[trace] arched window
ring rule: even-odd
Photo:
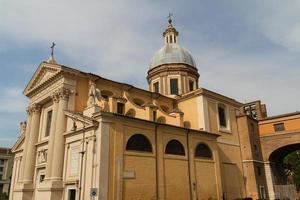
[[[177,140],[170,140],[167,144],[165,149],[165,153],[167,154],[182,155],[184,156],[185,154],[184,146]]]
[[[201,158],[212,159],[212,153],[209,147],[207,147],[209,146],[203,143],[201,143],[197,145],[195,152],[195,157]]]
[[[132,108],[128,110],[125,115],[131,117],[135,117],[136,113],[134,109],[133,110]]]
[[[133,151],[150,152],[152,152],[152,146],[150,142],[147,137],[141,134],[136,134],[132,136],[131,136],[127,142],[126,146],[126,150]]]
[[[166,118],[162,116],[158,118],[157,121],[159,123],[165,124],[166,122]]]

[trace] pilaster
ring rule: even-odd
[[[33,104],[33,105],[29,107],[28,112],[31,117],[30,118],[30,128],[26,131],[25,142],[26,148],[24,153],[24,157],[23,161],[22,168],[23,183],[20,189],[22,191],[20,199],[28,200],[26,199],[32,199],[33,193],[33,187],[35,166],[36,156],[36,147],[35,145],[38,140],[39,130],[41,111],[41,105],[37,104]]]
[[[57,92],[55,92],[50,96],[52,97],[53,105],[53,115],[51,123],[50,133],[48,147],[48,153],[47,158],[46,169],[45,178],[46,180],[51,178],[51,173],[53,157],[54,146],[55,134],[57,119],[58,106],[59,100],[59,96]]]
[[[265,165],[265,173],[268,190],[268,194],[270,195],[268,195],[270,200],[274,200],[275,198],[274,186],[273,181],[273,177],[271,168],[271,164],[270,162],[266,162]]]
[[[30,135],[30,130],[32,118],[32,113],[30,107],[28,107],[26,111],[27,113],[27,124],[25,134],[24,148],[23,153],[23,162],[21,164],[20,175],[19,180],[22,181],[23,181],[23,177],[25,165],[26,156],[28,149],[28,143]]]
[[[19,169],[19,157],[15,157],[14,159],[13,168],[11,182],[11,186],[10,190],[9,199],[12,199],[13,194],[16,182],[17,176],[17,172]]]
[[[41,105],[37,104],[35,104],[30,107],[30,112],[32,112],[32,117],[30,126],[30,132],[28,136],[27,134],[28,142],[27,140],[26,158],[25,156],[26,161],[24,160],[25,165],[24,168],[24,177],[23,182],[26,183],[30,184],[33,182],[33,178],[34,172],[35,167],[36,150],[35,143],[37,142],[39,133],[40,118],[41,112]]]
[[[65,88],[60,88],[60,89],[56,91],[58,95],[59,98],[57,115],[54,140],[55,147],[53,150],[53,154],[51,170],[51,179],[57,181],[61,181],[62,179],[63,171],[63,167],[64,153],[63,155],[64,149],[64,142],[65,144],[63,133],[65,132],[66,120],[66,116],[64,115],[64,111],[67,110],[68,106],[68,102],[70,93],[70,90]],[[59,186],[60,188],[60,183]]]

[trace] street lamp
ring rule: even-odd
[[[85,153],[85,149],[84,151],[85,145],[85,123],[83,122],[81,122],[83,126],[82,143],[82,147],[80,152],[78,153],[81,154],[80,172],[79,183],[78,191],[79,195],[79,196],[78,200],[82,199],[81,198],[82,183],[83,167],[83,160]],[[71,118],[73,121],[73,126],[71,130],[71,131],[75,131],[77,130],[77,126],[76,121],[72,118]]]

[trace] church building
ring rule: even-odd
[[[259,121],[267,117],[266,106],[257,101],[245,104],[228,97],[201,87],[198,83],[200,75],[195,62],[190,52],[179,45],[179,33],[169,19],[166,29],[163,33],[163,46],[152,57],[146,79],[149,85],[149,90],[144,90],[128,84],[107,79],[97,74],[89,73],[59,64],[55,60],[53,55],[39,65],[25,89],[24,94],[29,100],[27,111],[27,121],[23,122],[20,136],[12,150],[15,155],[10,196],[10,200],[145,200],[188,200],[218,200],[225,199],[230,200],[248,197],[255,199],[269,199],[268,168],[263,160],[259,134]]]

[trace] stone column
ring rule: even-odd
[[[48,147],[48,151],[46,167],[45,179],[50,179],[51,177],[51,172],[53,157],[54,146],[55,134],[57,120],[57,116],[59,101],[59,96],[57,92],[55,92],[52,94],[53,106],[53,114],[51,124],[49,140]]]
[[[28,115],[27,119],[27,123],[26,127],[25,136],[24,148],[22,158],[23,156],[23,162],[21,162],[20,176],[19,179],[21,182],[23,179],[23,177],[25,165],[26,155],[29,148],[28,147],[28,142],[30,138],[29,139],[30,135],[30,131],[32,115],[31,109],[28,107],[26,111],[27,111],[27,115]]]
[[[67,110],[68,106],[68,101],[70,92],[71,91],[65,88],[62,88],[57,91],[59,96],[58,111],[57,111],[55,132],[54,141],[55,147],[53,150],[52,162],[51,171],[51,178],[52,180],[61,181],[63,173],[64,149],[65,142],[63,134],[65,132],[66,126],[66,118],[63,111]]]
[[[274,186],[274,182],[271,168],[271,164],[270,162],[266,162],[265,165],[265,173],[267,185],[269,197],[270,200],[274,200],[275,198]]]
[[[40,119],[41,111],[41,107],[39,104],[35,104],[31,107],[32,117],[30,127],[30,132],[28,139],[26,156],[23,162],[25,163],[23,176],[24,176],[23,182],[26,183],[32,183],[33,181],[33,177],[35,168],[36,152],[36,148],[35,144],[36,144],[38,140],[39,131]]]
[[[11,185],[9,197],[9,199],[12,199],[13,192],[15,188],[15,185],[17,181],[16,182],[17,178],[17,174],[18,176],[17,172],[19,168],[19,157],[15,157],[14,160],[13,168],[12,172]]]

